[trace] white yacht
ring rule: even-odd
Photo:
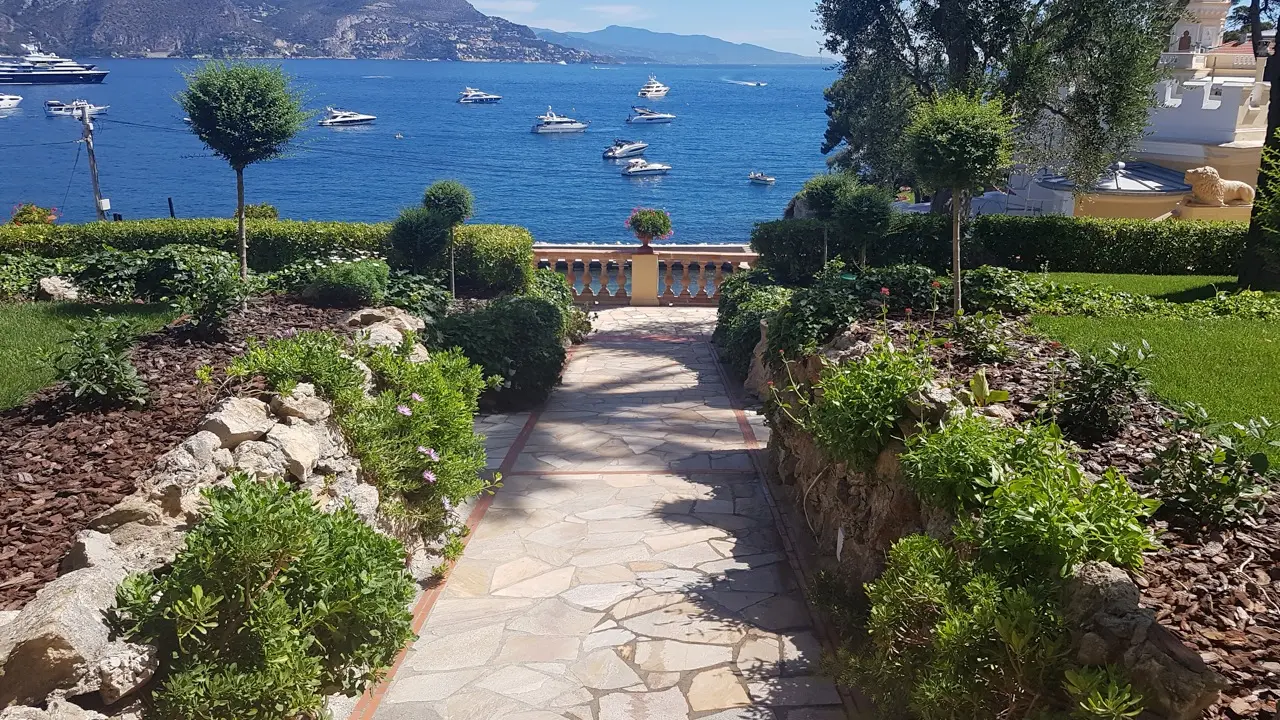
[[[330,127],[339,127],[366,124],[371,123],[377,119],[376,116],[335,108],[327,108],[325,117],[318,122],[319,126]]]
[[[82,64],[75,61],[50,54],[41,53],[33,46],[22,46],[30,53],[20,58],[10,58],[0,57],[0,84],[36,85],[41,84],[95,84],[103,82],[109,71],[98,69],[93,64]]]
[[[622,175],[628,177],[637,177],[661,175],[665,175],[673,168],[669,165],[658,163],[651,163],[639,158],[629,160],[627,167],[622,170]]]
[[[0,94],[0,110],[4,110],[17,108],[23,97],[16,95]]]
[[[760,185],[772,185],[776,183],[776,178],[769,176],[765,173],[753,171],[748,176],[750,183]]]
[[[616,139],[614,144],[604,151],[603,156],[606,159],[621,159],[642,156],[649,146],[645,142],[620,139]]]
[[[671,88],[658,81],[655,76],[650,76],[649,81],[642,87],[638,93],[638,97],[652,99],[663,98],[668,94]]]
[[[584,132],[588,129],[589,123],[558,115],[549,107],[546,115],[538,116],[538,123],[532,127],[532,132],[539,134],[570,133]]]
[[[660,112],[644,107],[632,107],[633,113],[627,119],[628,124],[659,124],[670,123],[677,117],[673,114]]]
[[[56,100],[48,100],[45,104],[46,114],[50,117],[68,117],[81,118],[87,113],[90,117],[106,113],[110,106],[98,106],[83,100],[76,100],[69,104]]]
[[[460,93],[460,97],[457,102],[461,104],[492,104],[502,101],[502,96],[494,94],[486,93],[478,89],[467,87]]]

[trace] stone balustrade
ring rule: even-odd
[[[715,306],[718,302],[719,288],[727,275],[754,267],[758,256],[744,245],[687,245],[655,247],[652,254],[640,253],[637,245],[559,245],[537,244],[534,249],[535,267],[553,269],[567,277],[577,302],[594,305],[628,305],[643,306],[676,305]]]

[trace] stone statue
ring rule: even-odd
[[[1184,31],[1183,35],[1178,39],[1177,52],[1183,53],[1191,51],[1192,39],[1189,31]]]
[[[1248,206],[1253,204],[1255,197],[1255,189],[1245,182],[1225,180],[1221,179],[1219,172],[1213,167],[1206,166],[1187,170],[1183,179],[1193,190],[1186,200],[1189,205],[1217,207],[1236,206]]]

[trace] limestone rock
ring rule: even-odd
[[[283,424],[277,424],[267,433],[266,442],[279,450],[284,459],[284,466],[289,475],[300,481],[307,479],[310,475],[321,455],[323,439],[319,433],[309,425],[288,426]]]
[[[376,323],[365,328],[357,333],[357,339],[363,344],[375,348],[385,347],[393,349],[398,348],[404,341],[403,332],[389,323]]]
[[[767,332],[768,328],[767,321],[762,319],[760,323],[760,339],[753,350],[752,359],[744,385],[747,393],[763,401],[770,400],[771,396],[768,385],[770,378],[767,356],[768,342]]]
[[[111,536],[94,530],[83,530],[75,535],[75,541],[71,549],[61,562],[59,572],[64,575],[80,569],[105,565],[123,567],[124,563],[117,546]]]
[[[332,413],[332,408],[328,403],[318,397],[314,385],[307,383],[299,383],[289,395],[285,396],[278,395],[272,398],[270,405],[271,410],[276,416],[296,418],[312,423],[320,422],[328,418]]]
[[[0,627],[7,625],[17,618],[19,611],[15,610],[10,611],[0,611]]]
[[[106,716],[94,711],[86,710],[74,704],[59,698],[49,702],[47,709],[43,710],[33,707],[17,706],[8,708],[0,713],[0,720],[107,720]]]
[[[414,343],[414,344],[407,359],[412,363],[419,364],[429,361],[430,355],[426,347],[420,343]]]
[[[79,688],[87,692],[97,689],[96,678],[86,674],[98,665],[109,643],[109,633],[104,621],[104,612],[114,605],[116,587],[127,574],[122,566],[98,565],[63,575],[41,589],[14,621],[0,628],[0,705],[42,703],[53,691]]]
[[[400,308],[390,306],[381,308],[368,308],[357,311],[347,318],[344,324],[348,327],[357,328],[362,328],[381,323],[385,323],[402,332],[421,332],[425,327],[425,322]]]
[[[243,442],[261,439],[271,429],[275,422],[268,414],[268,405],[254,398],[229,398],[221,403],[204,421],[199,428],[203,431],[209,431],[219,438],[221,447],[231,449]]]
[[[286,474],[287,461],[284,454],[279,447],[273,444],[256,440],[242,443],[234,449],[234,467],[250,475],[261,479],[274,478],[283,478]]]
[[[133,522],[125,524],[113,530],[110,535],[117,548],[118,556],[126,569],[132,572],[149,571],[172,562],[184,543],[182,532],[170,525],[156,525]]]
[[[209,466],[214,464],[214,453],[222,448],[222,440],[220,436],[212,432],[202,430],[184,441],[180,446],[184,450],[201,466]]]
[[[158,651],[154,646],[120,642],[115,642],[110,645],[97,667],[99,683],[99,692],[104,703],[111,705],[146,685],[154,675],[158,667]]]
[[[1205,664],[1198,654],[1185,646],[1168,630],[1156,623],[1153,611],[1139,606],[1139,590],[1125,572],[1106,563],[1091,562],[1081,566],[1065,587],[1064,616],[1073,631],[1073,651],[1077,661],[1089,664],[1114,663],[1125,669],[1135,689],[1144,696],[1148,709],[1160,717],[1172,720],[1194,720],[1217,699],[1219,691],[1227,687],[1225,680]]]
[[[907,401],[907,409],[915,419],[923,423],[934,424],[940,423],[947,415],[950,407],[957,402],[955,396],[950,390],[935,383],[931,382],[924,387],[908,396]]]
[[[57,276],[51,276],[39,280],[37,284],[36,299],[44,301],[63,302],[71,302],[78,301],[80,297],[79,289],[69,279]]]
[[[123,525],[130,523],[140,523],[150,525],[158,525],[161,521],[161,512],[159,507],[142,496],[137,494],[127,497],[118,504],[94,517],[90,522],[89,527],[94,530],[108,533]]]

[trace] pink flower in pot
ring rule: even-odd
[[[625,223],[642,243],[642,247],[637,254],[653,254],[649,243],[655,240],[664,240],[671,237],[674,233],[670,216],[665,210],[648,208],[635,208]]]

